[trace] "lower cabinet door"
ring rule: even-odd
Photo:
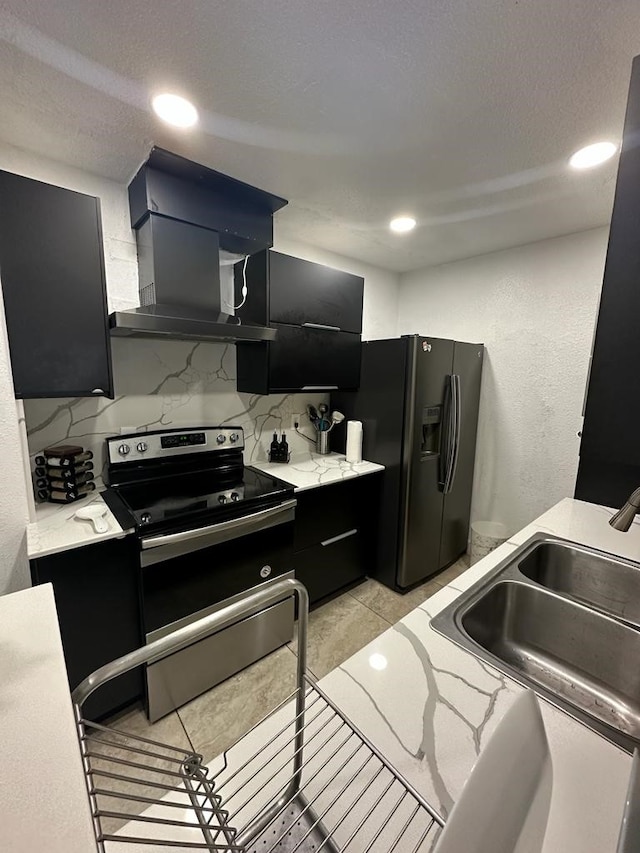
[[[364,577],[367,572],[366,557],[367,551],[364,536],[358,529],[353,528],[312,547],[296,553],[294,559],[296,579],[303,583],[308,591],[311,605]]]
[[[371,500],[372,490],[377,487],[377,475],[367,475],[306,490],[296,494],[298,502],[296,509],[294,541],[294,552],[303,551],[355,528],[362,530],[371,517],[370,513],[375,505]]]
[[[101,666],[140,647],[143,643],[139,607],[139,569],[137,540],[132,535],[124,538],[92,544],[32,560],[31,567],[33,585],[52,582],[70,688],[74,689],[85,677]],[[100,719],[143,696],[143,675],[140,667],[103,685],[83,705],[83,715],[90,720]]]

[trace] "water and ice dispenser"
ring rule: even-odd
[[[442,405],[424,406],[422,416],[422,434],[421,453],[423,457],[437,455],[440,451],[440,432],[442,421]]]

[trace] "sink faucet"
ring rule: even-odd
[[[609,524],[616,529],[624,532],[628,531],[635,517],[640,511],[640,486],[632,493],[622,508],[609,520]]]

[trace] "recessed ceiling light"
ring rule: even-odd
[[[570,166],[576,169],[585,169],[593,167],[602,163],[614,156],[617,150],[618,146],[611,142],[605,141],[589,145],[579,150],[572,155],[569,161]]]
[[[413,217],[405,216],[400,216],[391,220],[389,224],[389,228],[396,233],[404,233],[412,230],[416,225],[416,221]]]
[[[164,121],[176,127],[186,128],[195,125],[198,120],[198,113],[194,105],[183,97],[174,94],[164,93],[154,97],[152,101],[152,106],[156,114]]]

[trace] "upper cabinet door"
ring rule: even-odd
[[[245,266],[243,262],[234,265],[235,300],[244,304],[237,314],[245,321],[267,324],[278,331],[277,340],[263,345],[239,343],[236,348],[238,373],[237,388],[240,392],[266,394],[284,391],[356,389],[359,383],[364,279],[357,276],[297,258],[266,250],[249,258],[246,267],[247,293],[244,299],[242,289]]]
[[[359,334],[327,331],[319,329],[272,324],[279,331],[277,340],[269,344],[269,393],[284,391],[310,391],[349,389],[355,389],[359,386],[361,354],[361,342]]]
[[[269,320],[273,323],[281,323],[293,325],[327,326],[337,330],[361,333],[364,282],[363,278],[319,264],[270,251],[266,254],[269,260]]]
[[[96,198],[0,171],[0,278],[4,300],[15,391],[17,398],[87,396],[113,396],[102,237],[99,204]]]

